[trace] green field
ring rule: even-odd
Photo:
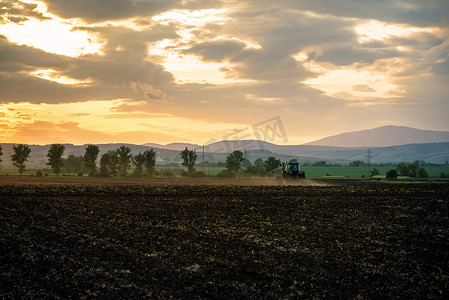
[[[353,178],[360,178],[363,174],[366,178],[370,176],[370,171],[374,167],[364,167],[342,166],[327,166],[323,167],[311,166],[309,167],[302,167],[302,170],[304,170],[308,178],[315,178],[324,176],[328,175],[335,176],[343,176]],[[449,174],[449,166],[427,166],[423,168],[428,172],[429,177],[439,177],[441,173]],[[395,166],[384,166],[380,167],[376,167],[379,171],[380,175],[385,175],[387,171],[395,168]]]
[[[348,178],[360,178],[363,176],[368,178],[373,167],[335,166],[308,166],[300,168],[305,171],[307,178],[319,178],[325,176],[342,176]],[[449,166],[425,166],[424,168],[428,173],[430,177],[439,177],[441,173],[449,174]],[[215,176],[226,168],[220,167],[207,167],[203,168],[195,168],[199,171],[203,171],[207,176]],[[18,169],[8,168],[6,169],[0,169],[0,175],[18,175]],[[395,168],[395,166],[384,166],[375,168],[379,169],[380,175],[385,175],[387,171]],[[187,172],[187,168],[181,167],[157,167],[158,172],[163,169],[170,169],[174,171],[183,169]],[[37,169],[30,169],[25,171],[23,175],[32,175],[36,174]]]

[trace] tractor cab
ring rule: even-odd
[[[290,162],[289,164],[288,162],[287,170],[291,172],[298,172],[300,170],[299,163],[294,163]]]
[[[287,179],[305,179],[305,172],[300,170],[300,167],[298,162],[286,162],[288,161],[281,163],[282,173],[282,178]]]

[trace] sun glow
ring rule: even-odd
[[[228,11],[225,9],[206,9],[204,10],[191,11],[187,10],[173,10],[165,12],[157,16],[152,17],[153,20],[160,23],[160,24],[167,25],[171,23],[178,23],[191,26],[197,27],[201,27],[209,23],[222,24],[228,19],[222,15]]]
[[[103,100],[55,104],[36,104],[25,102],[0,104],[0,128],[2,132],[0,142],[31,143],[43,144],[48,143],[80,143],[78,144],[97,142],[121,142],[144,143],[150,142],[165,143],[171,142],[176,138],[179,142],[181,136],[186,141],[196,141],[204,144],[210,137],[212,127],[217,134],[217,138],[221,136],[231,128],[242,128],[246,124],[216,122],[212,123],[195,119],[185,118],[165,113],[151,113],[143,111],[129,112],[121,112],[118,108],[122,105],[129,105],[129,101],[125,99]]]
[[[391,83],[389,78],[384,74],[367,71],[351,69],[342,69],[340,70],[333,70],[316,78],[305,81],[304,83],[319,89],[332,96],[341,97],[354,100],[357,99],[380,98],[391,98],[397,96],[397,86]]]
[[[393,37],[403,37],[408,36],[414,33],[425,32],[429,33],[433,33],[437,30],[434,28],[426,28],[408,27],[403,25],[393,24],[389,24],[375,20],[370,21],[362,24],[357,25],[354,29],[359,36],[359,42],[362,43],[371,42],[371,41],[387,39]]]
[[[196,38],[193,32],[210,23],[222,25],[228,19],[225,15],[227,11],[226,9],[207,9],[198,11],[178,10],[168,11],[152,18],[155,21],[161,24],[166,25],[173,23],[179,26],[177,33],[180,37],[177,39],[166,39],[150,45],[148,45],[148,52],[150,56],[155,56],[159,57],[160,63],[165,67],[167,71],[173,74],[177,82],[181,84],[192,83],[224,84],[234,82],[242,82],[239,80],[230,78],[226,76],[225,68],[229,63],[208,62],[202,61],[200,57],[193,55],[187,55],[180,52],[187,49]],[[252,43],[247,43],[248,47],[259,48],[259,45]]]
[[[60,84],[69,85],[83,86],[87,86],[93,82],[90,80],[79,80],[72,78],[59,74],[56,70],[50,69],[40,69],[30,73],[32,76],[43,79],[56,82]]]
[[[45,10],[40,12],[49,19],[45,20],[39,20],[35,18],[29,17],[24,21],[19,23],[9,22],[4,22],[0,23],[0,34],[5,36],[12,42],[21,45],[28,45],[42,50],[48,52],[72,57],[76,57],[87,54],[101,53],[100,52],[103,45],[97,36],[91,33],[77,29],[76,28],[85,24],[78,20],[65,20],[47,13],[45,5],[38,1],[27,1],[30,3],[38,4],[38,10]]]
[[[406,92],[394,83],[394,72],[399,70],[393,61],[391,63],[393,70],[381,65],[388,65],[387,61],[381,61],[368,68],[361,68],[357,64],[347,67],[338,67],[329,63],[319,63],[312,61],[306,62],[303,54],[298,54],[295,58],[303,62],[303,65],[311,71],[322,74],[320,76],[304,81],[303,83],[322,91],[327,95],[348,100],[359,100],[378,99],[397,98],[402,96]]]

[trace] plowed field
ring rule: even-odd
[[[11,185],[0,185],[0,298],[147,298],[273,298],[384,298],[449,298],[449,184],[358,184],[331,186],[262,186],[114,185]]]

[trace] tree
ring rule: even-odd
[[[143,157],[144,155],[145,160],[144,164],[146,172],[149,176],[153,176],[155,172],[156,153],[155,153],[152,148],[151,150],[147,150],[143,152]]]
[[[31,151],[31,149],[26,145],[20,144],[18,145],[13,145],[13,153],[11,156],[12,161],[14,166],[17,167],[20,174],[21,176],[25,168],[25,164],[24,164],[28,159],[30,155]]]
[[[114,150],[110,150],[107,152],[109,156],[109,162],[108,166],[110,174],[115,177],[116,176],[117,176],[119,164],[119,158],[116,151]]]
[[[349,166],[359,167],[364,166],[366,165],[364,161],[356,160],[349,164]]]
[[[326,161],[317,161],[313,163],[313,166],[327,166],[327,165]]]
[[[96,145],[88,145],[85,152],[84,157],[84,162],[85,166],[90,170],[89,176],[94,176],[96,173],[96,167],[97,169],[96,163],[99,153],[99,147]]]
[[[398,175],[399,175],[397,170],[395,169],[391,169],[393,170],[389,170],[386,174],[386,178],[389,179],[397,179]]]
[[[135,167],[134,174],[136,176],[142,176],[143,172],[143,167],[145,163],[145,156],[141,153],[139,153],[132,158],[132,163],[133,163]]]
[[[274,157],[269,157],[265,160],[264,165],[265,169],[267,172],[268,173],[274,173],[274,171],[280,167],[280,160],[279,160]]]
[[[260,157],[258,158],[254,161],[254,166],[264,166],[264,162]]]
[[[188,150],[187,146],[180,154],[183,160],[183,161],[182,165],[187,166],[189,175],[190,174],[192,174],[194,170],[194,166],[197,158],[197,155],[195,151],[193,150]]]
[[[89,172],[89,171],[84,164],[84,157],[82,156],[78,156],[71,154],[66,159],[62,159],[63,163],[63,169],[65,173],[76,173],[76,174]]]
[[[248,167],[252,165],[251,162],[252,161],[250,161],[246,158],[245,158],[242,163],[242,167],[244,167],[244,168]]]
[[[244,156],[243,152],[239,150],[234,150],[226,159],[226,167],[229,173],[236,175],[238,172],[240,168],[242,163],[244,160]]]
[[[120,174],[124,177],[128,175],[128,169],[130,168],[132,156],[131,151],[132,150],[128,147],[123,145],[117,149],[116,152],[118,157]]]
[[[263,165],[251,165],[247,167],[246,168],[245,173],[258,176],[264,176],[266,173]]]
[[[409,171],[409,176],[411,177],[415,177],[417,176],[417,172],[419,168],[419,167],[416,163],[412,163],[407,166],[407,167]]]
[[[423,167],[419,168],[417,172],[417,176],[420,178],[427,178],[428,176],[428,175],[427,171],[423,168],[421,168]]]
[[[63,168],[63,161],[62,156],[65,150],[65,146],[60,144],[52,144],[49,149],[47,154],[48,160],[47,166],[48,165],[49,165],[53,171],[58,176]]]
[[[406,163],[404,162],[402,162],[397,165],[396,170],[397,170],[399,175],[404,176],[409,176],[409,169]]]
[[[110,175],[109,168],[111,161],[111,156],[109,152],[107,152],[102,155],[100,159],[100,176],[107,177],[111,176]]]
[[[2,161],[1,157],[3,154],[2,149],[3,151],[1,144],[0,146],[0,164]]]
[[[375,176],[380,175],[379,170],[377,168],[373,168],[370,172],[371,173],[370,177],[371,177]]]

